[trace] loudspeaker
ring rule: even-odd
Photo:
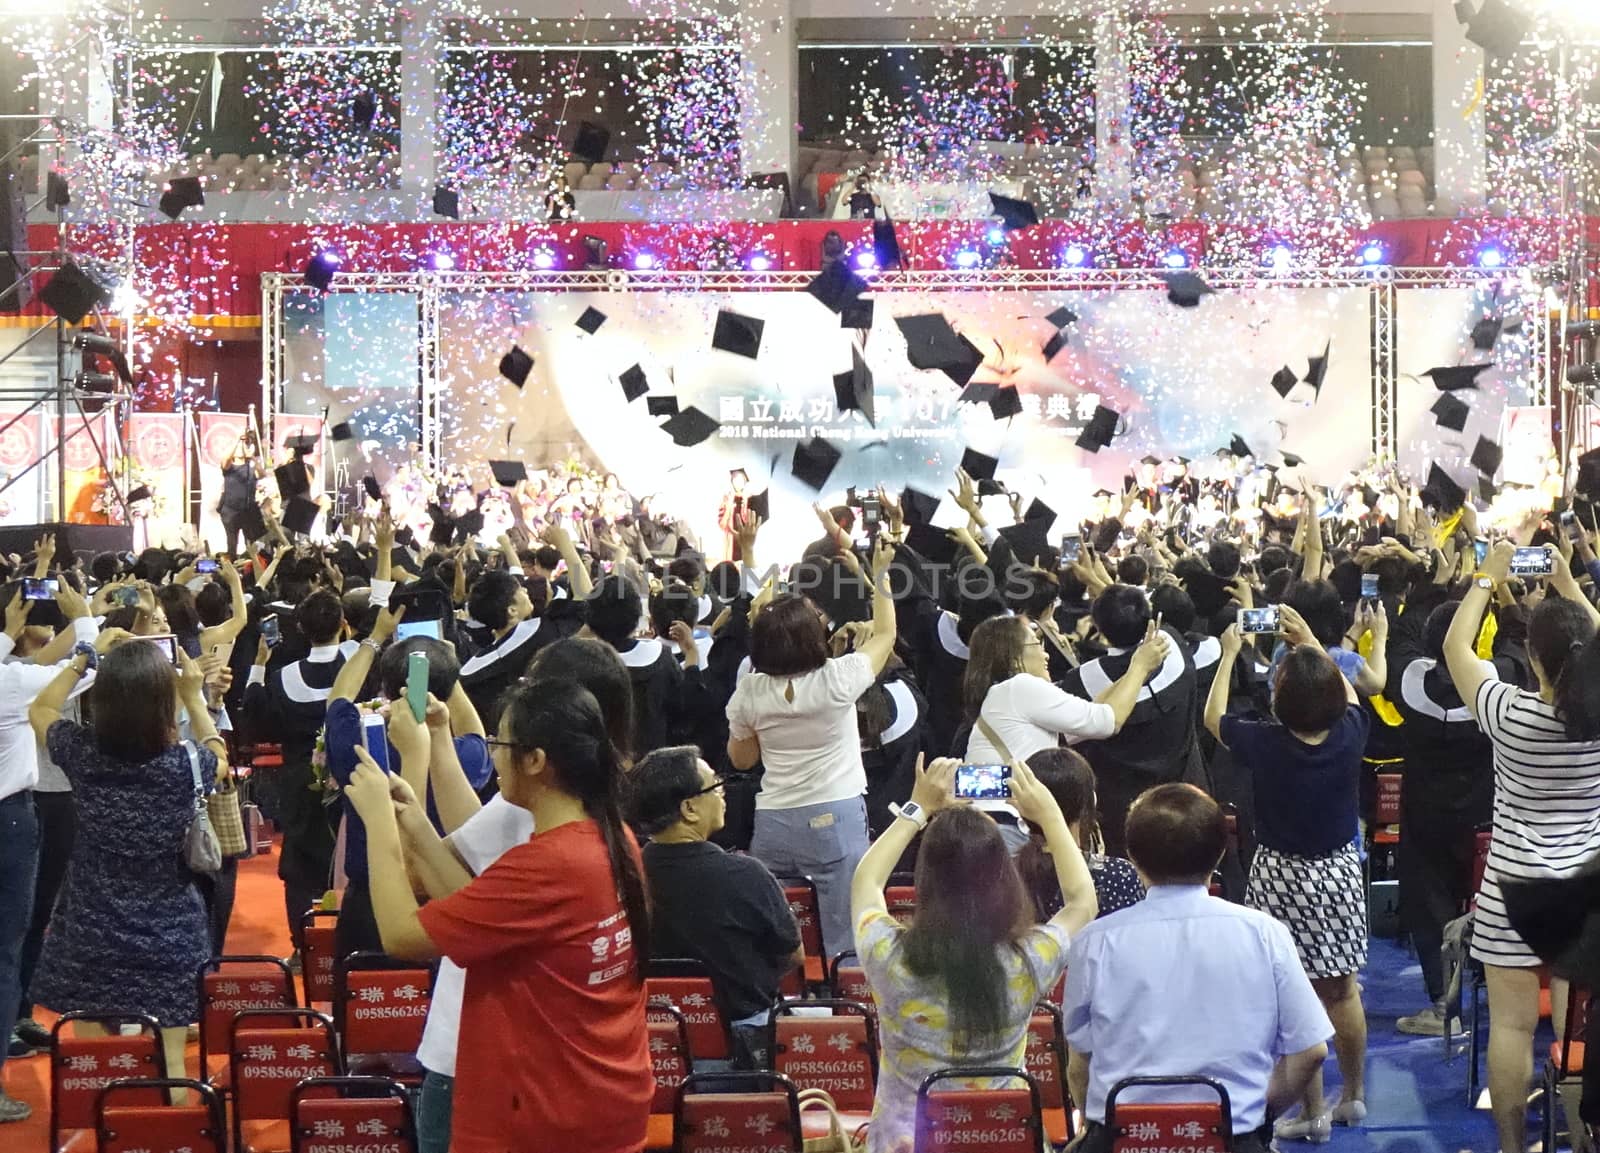
[[[31,278],[27,271],[26,257],[19,255],[27,250],[26,211],[21,180],[11,160],[0,164],[0,313],[18,314],[29,303],[32,293]],[[0,132],[0,154],[10,146],[10,133]]]
[[[57,565],[67,565],[67,557],[81,557],[87,562],[100,552],[127,552],[132,550],[132,526],[53,523],[22,526],[0,526],[0,553],[27,555],[40,537],[48,534],[55,538]]]

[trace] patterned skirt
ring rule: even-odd
[[[1360,857],[1354,844],[1323,857],[1303,857],[1260,846],[1254,853],[1244,903],[1270,915],[1289,929],[1305,972],[1312,978],[1336,977],[1357,973],[1367,960],[1367,908]]]

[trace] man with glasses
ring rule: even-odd
[[[693,745],[654,750],[631,773],[633,797],[631,823],[650,839],[642,852],[652,903],[651,950],[656,958],[695,958],[708,969],[719,1009],[732,1028],[735,1065],[742,1068],[766,1068],[768,1016],[782,978],[804,962],[800,933],[779,883],[755,857],[729,854],[708,839],[723,826],[725,811],[723,784]]]

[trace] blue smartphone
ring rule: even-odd
[[[364,714],[362,718],[362,734],[363,746],[376,764],[387,774],[394,771],[390,763],[389,746],[384,718],[376,714]]]

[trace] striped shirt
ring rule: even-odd
[[[1499,886],[1500,880],[1566,878],[1600,855],[1600,741],[1570,741],[1556,709],[1534,694],[1497,680],[1486,680],[1478,688],[1475,711],[1480,726],[1494,745],[1495,786],[1493,835],[1474,925],[1473,956],[1487,963],[1518,967],[1536,966],[1539,959],[1509,924]]]

